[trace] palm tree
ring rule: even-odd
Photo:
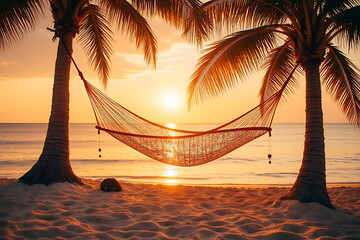
[[[332,208],[326,187],[323,118],[321,95],[321,84],[340,106],[350,122],[360,126],[360,80],[357,68],[334,43],[335,40],[340,41],[351,49],[357,46],[360,38],[360,8],[358,0],[214,0],[204,4],[204,8],[212,17],[216,26],[221,29],[228,26],[228,30],[239,28],[245,29],[233,33],[211,44],[204,52],[198,63],[188,88],[188,106],[225,92],[247,77],[251,71],[262,67],[266,70],[259,93],[262,102],[285,84],[285,95],[289,95],[297,86],[298,80],[298,74],[292,75],[289,82],[285,81],[294,68],[299,64],[305,73],[306,89],[306,117],[304,149],[302,163],[297,179],[290,191],[283,199],[296,199],[302,202],[317,202]]]
[[[60,39],[58,45],[54,79],[51,113],[48,126],[47,134],[42,153],[35,165],[18,180],[26,184],[34,184],[39,183],[48,185],[57,182],[68,182],[82,184],[82,180],[73,173],[69,159],[69,78],[73,38],[79,33],[79,38],[89,58],[89,62],[96,70],[105,87],[109,77],[110,64],[109,64],[112,51],[112,33],[108,23],[113,22],[119,29],[127,33],[134,39],[137,48],[142,48],[144,52],[144,60],[149,64],[156,65],[157,45],[155,37],[145,18],[141,14],[141,12],[159,15],[167,21],[184,30],[184,36],[196,43],[201,43],[206,31],[202,26],[211,26],[203,23],[204,19],[197,15],[200,9],[200,3],[196,0],[133,0],[132,4],[125,0],[97,0],[96,4],[89,0],[19,0],[15,1],[0,1],[0,50],[22,37],[24,33],[34,28],[36,20],[43,16],[44,10],[50,7],[54,21],[55,37]]]

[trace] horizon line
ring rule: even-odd
[[[183,122],[179,123],[173,122],[164,122],[158,124],[167,124],[171,123],[183,125],[190,124],[213,124],[211,125],[218,124],[223,124],[226,122]],[[0,124],[48,124],[48,122],[0,122]],[[275,122],[271,124],[305,124],[305,122]],[[324,122],[324,124],[347,124],[352,125],[352,123],[346,122]],[[97,124],[94,122],[68,122],[71,124]]]

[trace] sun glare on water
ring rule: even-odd
[[[168,165],[167,164],[166,168],[163,173],[163,177],[167,178],[163,181],[163,183],[171,185],[180,183],[179,182],[177,178],[176,180],[176,176],[178,175],[177,167],[176,166]]]

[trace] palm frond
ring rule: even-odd
[[[198,47],[201,47],[203,42],[207,41],[209,39],[209,35],[212,31],[213,27],[213,23],[209,15],[200,5],[199,1],[194,0],[189,1],[189,6],[187,11],[184,11],[187,13],[184,17],[185,20],[183,24],[183,32],[182,36],[188,39],[193,43],[196,43]]]
[[[283,93],[282,96],[288,95],[293,92],[294,89],[298,87],[298,82],[295,74],[290,75],[295,66],[296,64],[294,50],[289,41],[282,45],[277,48],[272,49],[263,66],[266,70],[259,93],[262,102],[277,92],[283,87],[284,83],[288,78],[290,76],[290,79]]]
[[[137,48],[143,47],[144,59],[148,65],[149,64],[152,63],[154,67],[156,66],[157,42],[153,33],[145,18],[128,2],[125,0],[101,0],[100,5],[105,9],[108,16],[110,20],[116,23],[118,28],[127,34],[129,34],[132,39],[133,37]]]
[[[43,0],[15,0],[17,1],[9,0],[2,0],[0,3],[0,49],[3,49],[7,46],[20,39],[23,35],[25,33],[34,27],[37,19],[43,15],[44,3],[46,2]]]
[[[55,27],[58,26],[70,25],[75,26],[80,26],[87,14],[87,9],[89,9],[84,7],[88,5],[88,0],[51,0],[50,3],[51,10],[54,22]]]
[[[322,82],[326,89],[326,90],[340,106],[350,122],[356,124],[360,127],[360,77],[357,72],[358,70],[354,64],[335,46],[328,45],[328,51],[326,55],[323,63],[321,66],[321,70]]]
[[[97,5],[89,4],[86,7],[88,13],[80,27],[80,34],[79,38],[86,52],[89,57],[89,61],[91,65],[95,68],[100,76],[102,82],[105,87],[108,80],[110,69],[110,59],[112,52],[112,32],[108,26],[108,23],[101,10]]]
[[[183,29],[183,36],[191,42],[195,43],[199,46],[208,39],[209,32],[211,32],[212,28],[212,22],[209,16],[206,11],[201,8],[202,4],[200,0],[132,0],[133,6],[140,11],[146,13],[151,16],[157,15],[164,19],[167,22],[179,29]]]
[[[322,1],[323,3],[322,2],[323,8],[322,6],[322,11],[331,15],[334,15],[344,11],[355,6],[359,4],[360,2],[359,0],[325,0],[327,1]]]
[[[338,30],[334,32],[338,35],[339,40],[344,39],[346,39],[347,43],[350,48],[352,47],[356,47],[358,45],[360,38],[360,6],[357,6],[343,11],[335,15],[328,20],[331,24],[332,28]]]
[[[274,27],[268,26],[254,29],[237,32],[222,39],[212,44],[205,50],[204,54],[197,63],[196,70],[191,77],[191,80],[187,88],[188,102],[189,109],[192,104],[196,104],[225,92],[229,89],[234,87],[238,82],[238,80],[243,80],[253,70],[258,68],[262,64],[262,60],[266,57],[268,53],[275,45],[275,40]]]
[[[184,14],[183,9],[184,11],[184,4],[188,5],[187,4],[186,0],[131,0],[132,4],[137,10],[150,16],[158,15],[159,16],[168,22],[175,25],[177,27],[181,27],[184,21],[183,14]]]
[[[169,23],[177,27],[182,27],[184,23],[187,19],[192,11],[194,7],[198,9],[201,5],[201,2],[198,0],[132,0],[132,5],[141,12],[146,13],[150,16],[158,15],[159,16]]]
[[[289,13],[288,10],[284,4],[281,3],[284,1],[274,1],[270,0],[264,1],[242,0],[213,0],[205,3],[203,7],[213,18],[218,29],[226,28],[229,32],[239,27],[244,28],[251,28],[271,24],[284,23]]]

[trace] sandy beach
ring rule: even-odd
[[[295,201],[282,201],[277,199],[288,191],[288,187],[214,187],[171,185],[159,185],[122,183],[123,191],[106,193],[98,189],[101,181],[97,180],[84,179],[86,186],[81,186],[65,183],[54,184],[49,186],[39,185],[27,186],[12,179],[0,179],[0,239],[7,239],[138,239],[293,239],[359,239],[360,233],[360,186],[329,186],[329,194],[337,210],[332,210],[315,203],[305,204]]]

